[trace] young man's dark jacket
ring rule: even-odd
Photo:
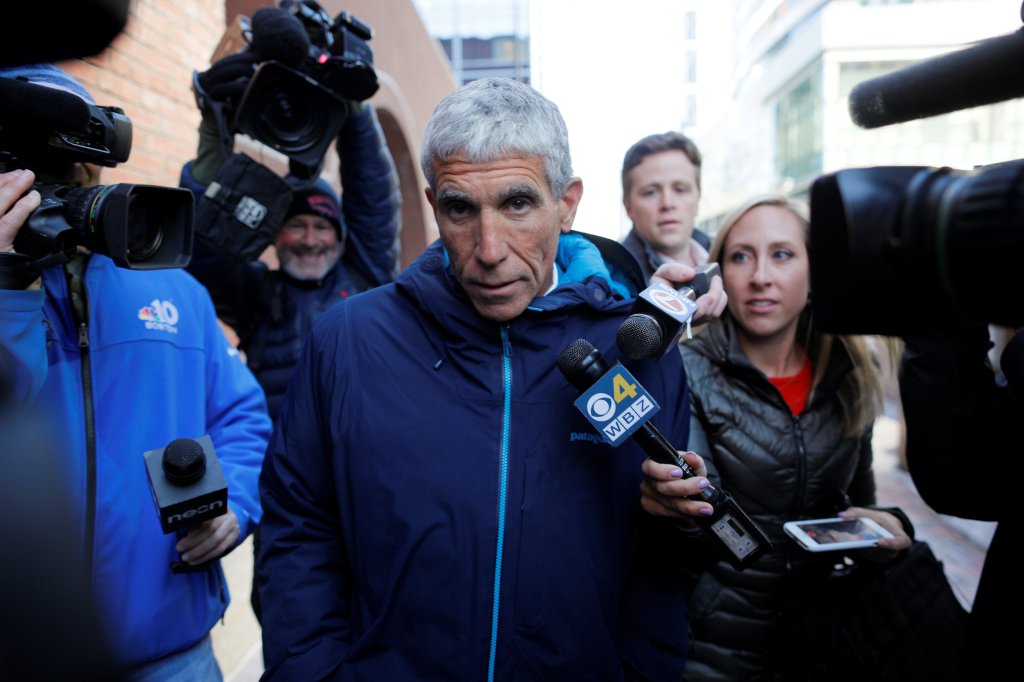
[[[630,442],[614,448],[604,443],[573,403],[580,394],[556,368],[560,349],[580,337],[592,342],[610,365],[620,359],[614,335],[633,302],[612,288],[603,259],[578,232],[560,238],[560,284],[508,324],[483,320],[451,274],[438,241],[392,283],[353,298],[327,312],[318,322],[289,388],[260,482],[264,513],[257,576],[262,602],[266,680],[486,680],[534,680],[680,679],[687,649],[686,592],[676,573],[679,544],[671,522],[645,514],[640,507],[642,449]],[[685,378],[677,353],[662,360],[627,365],[661,408],[652,421],[680,449],[687,443],[689,410]],[[635,268],[619,244],[605,239],[604,247]],[[627,297],[643,285],[637,275]]]
[[[632,255],[643,274],[645,281],[649,282],[655,270],[661,265],[670,261],[656,252],[648,242],[642,238],[634,226],[621,242],[626,249]],[[710,237],[701,230],[695,229],[691,237],[696,241],[707,251],[710,247]]]
[[[270,416],[276,418],[289,378],[313,324],[323,312],[344,298],[393,280],[397,261],[397,238],[400,221],[400,198],[397,174],[374,111],[368,105],[345,121],[337,140],[344,194],[341,204],[342,233],[346,235],[343,255],[338,264],[319,280],[297,280],[281,270],[270,271],[263,262],[229,258],[197,237],[189,270],[211,292],[220,318],[237,332],[248,363],[266,393]],[[193,177],[190,163],[183,168],[180,185],[195,192],[198,201],[206,188]]]

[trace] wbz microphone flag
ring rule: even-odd
[[[616,363],[576,400],[574,404],[611,445],[618,446],[623,442],[655,414],[660,408],[634,377],[621,364]]]

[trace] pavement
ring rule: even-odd
[[[984,558],[995,527],[994,523],[967,520],[939,514],[930,509],[919,496],[908,472],[900,466],[899,449],[902,431],[898,419],[883,415],[876,423],[873,440],[878,504],[885,506],[898,506],[906,512],[915,526],[917,538],[929,542],[935,555],[942,561],[954,592],[968,610],[973,602]],[[252,575],[252,547],[250,538],[224,559],[223,563],[231,595],[231,602],[223,620],[212,632],[214,650],[227,682],[258,682],[263,669],[260,627],[249,605],[249,598]]]

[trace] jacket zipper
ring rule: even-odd
[[[504,395],[499,480],[498,526],[493,593],[491,636],[488,669],[488,682],[493,682],[494,678],[498,632],[501,575],[506,514],[509,446],[512,375],[511,370],[511,358],[512,352],[509,336],[509,327],[506,323],[501,327],[503,391]]]
[[[78,343],[80,350],[80,358],[86,443],[86,502],[84,540],[83,545],[86,575],[91,577],[93,573],[93,560],[95,536],[96,494],[96,457],[95,426],[91,369],[88,315],[88,302],[84,282],[85,274],[88,264],[88,256],[85,256],[82,268],[82,276],[72,292],[78,294],[84,303],[84,316],[72,306],[72,314],[78,330]]]

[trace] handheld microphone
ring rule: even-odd
[[[145,452],[144,457],[149,484],[163,533],[182,533],[204,521],[227,513],[227,485],[210,437],[206,435],[198,439],[180,438],[171,441],[166,447]],[[206,565],[193,566],[181,561],[171,563],[171,570],[176,573],[205,570]]]
[[[640,292],[626,320],[621,324],[616,336],[617,345],[622,353],[631,360],[638,360],[662,357],[678,343],[684,331],[689,328],[690,321],[697,309],[694,301],[709,291],[712,276],[721,274],[717,263],[710,263],[698,268],[693,280],[677,289],[656,282]]]
[[[629,437],[638,444],[650,458],[658,462],[677,466],[682,470],[684,480],[697,475],[664,436],[649,420],[656,411],[643,388],[619,363],[609,369],[598,350],[587,340],[579,339],[564,347],[557,359],[558,368],[570,383],[583,392],[576,404],[591,422],[614,447]],[[714,508],[712,516],[693,519],[705,535],[735,569],[743,570],[772,547],[771,541],[725,490],[710,486],[691,498],[710,503]],[[602,391],[604,383],[615,387],[610,394]],[[626,396],[632,401],[627,405],[622,405]]]
[[[938,56],[887,75],[859,83],[850,93],[848,103],[850,115],[856,125],[869,129],[998,102],[1024,96],[1024,80],[1019,77],[1021,65],[1024,61],[1024,28],[1014,33],[984,40],[971,47]]]

